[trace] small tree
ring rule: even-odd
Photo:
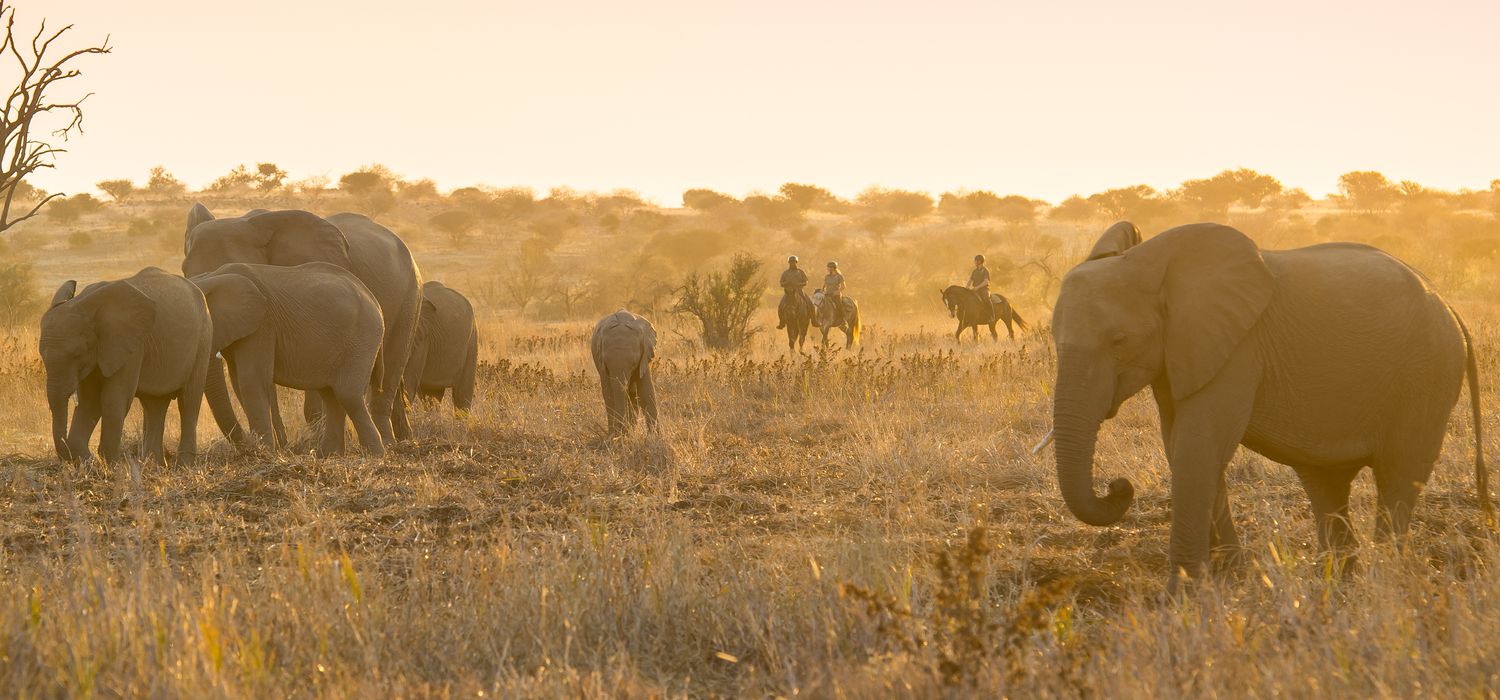
[[[736,253],[727,270],[710,272],[706,275],[690,274],[678,291],[678,299],[673,311],[693,316],[701,324],[701,337],[706,347],[716,350],[732,350],[744,347],[758,330],[750,327],[750,319],[758,308],[767,284],[760,274],[761,262],[748,254]]]
[[[108,195],[117,203],[122,203],[130,196],[136,192],[136,188],[132,181],[128,179],[115,179],[111,180],[106,180],[96,183],[97,188]]]
[[[83,193],[55,201],[48,210],[48,217],[68,226],[77,222],[85,215],[93,213],[102,209],[104,204],[89,194]]]
[[[1090,221],[1098,217],[1097,207],[1092,203],[1082,197],[1075,195],[1062,201],[1050,211],[1049,218],[1060,221],[1075,223],[1080,223]]]
[[[507,297],[514,303],[519,313],[524,314],[530,303],[543,296],[548,288],[547,280],[552,271],[553,264],[549,254],[548,241],[533,238],[522,242],[518,253],[504,268],[504,277],[501,284]]]
[[[460,209],[454,209],[437,214],[430,219],[430,223],[448,236],[451,243],[456,247],[463,246],[477,222],[475,218],[470,212]]]
[[[785,229],[794,226],[802,221],[804,210],[791,200],[783,197],[769,197],[762,195],[753,195],[745,198],[744,202],[745,210],[763,226],[776,229]]]
[[[0,263],[0,326],[8,328],[34,323],[42,300],[37,291],[37,283],[35,274],[30,263],[19,261]]]
[[[389,211],[396,203],[393,187],[398,178],[387,168],[381,164],[365,167],[342,176],[339,181],[339,188],[353,197],[368,214],[375,215]]]
[[[176,197],[186,192],[186,186],[171,174],[162,166],[155,166],[150,171],[145,190],[154,197],[161,199]]]
[[[1397,188],[1381,173],[1374,171],[1353,171],[1340,176],[1338,183],[1342,206],[1364,213],[1375,213],[1387,211],[1399,196]]]
[[[703,212],[713,211],[738,204],[739,200],[732,197],[712,190],[699,188],[686,190],[681,197],[684,207]]]
[[[802,211],[816,210],[836,213],[843,210],[848,205],[826,189],[811,185],[790,182],[784,184],[779,188],[779,192],[783,198],[793,203]]]
[[[935,203],[926,193],[901,190],[894,190],[872,187],[862,192],[857,199],[858,204],[872,214],[888,216],[896,219],[899,224],[921,218],[931,212]]]
[[[280,189],[288,176],[288,172],[273,163],[262,162],[257,164],[254,175],[256,188],[263,193],[267,193]]]

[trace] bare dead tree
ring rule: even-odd
[[[83,132],[83,103],[92,93],[71,100],[64,98],[54,100],[46,93],[57,84],[77,77],[82,73],[71,65],[79,58],[90,55],[112,53],[108,35],[100,45],[48,55],[55,43],[74,27],[70,24],[49,33],[45,18],[29,41],[16,34],[14,7],[0,0],[0,22],[4,22],[4,36],[0,43],[0,55],[8,54],[15,59],[20,74],[6,101],[0,119],[0,192],[0,233],[34,216],[50,201],[63,195],[59,192],[44,196],[19,217],[12,219],[12,209],[18,188],[26,178],[40,169],[54,167],[55,156],[67,151],[52,142],[56,139],[67,140],[70,134]],[[49,133],[39,121],[51,117],[63,125]]]

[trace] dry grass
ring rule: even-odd
[[[1027,452],[1048,427],[1053,361],[1038,300],[1021,307],[1043,332],[1009,342],[953,345],[948,320],[934,298],[930,312],[907,317],[875,312],[863,351],[793,359],[767,334],[744,356],[702,355],[665,325],[658,369],[664,432],[608,442],[584,339],[588,325],[484,320],[483,377],[474,412],[461,420],[431,407],[418,410],[419,443],[384,460],[237,457],[219,441],[203,464],[144,470],[61,467],[51,459],[34,337],[22,331],[0,353],[0,554],[0,696],[664,697],[697,696],[944,697],[1376,696],[1493,697],[1500,688],[1500,541],[1482,521],[1474,499],[1468,414],[1459,410],[1406,552],[1365,547],[1361,577],[1334,579],[1316,556],[1306,499],[1290,470],[1243,451],[1231,465],[1232,500],[1251,559],[1239,574],[1203,585],[1184,601],[1162,599],[1169,506],[1164,461],[1150,399],[1137,396],[1102,433],[1099,476],[1132,478],[1138,505],[1117,527],[1089,528],[1067,514],[1056,491],[1050,457]],[[1484,274],[1454,295],[1480,344],[1488,435],[1500,435],[1500,309],[1488,294],[1496,279]],[[1368,534],[1374,498],[1367,475],[1358,484],[1355,525]]]

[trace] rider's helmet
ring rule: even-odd
[[[832,269],[837,269],[839,264],[835,261],[829,261],[827,264],[827,268]]]
[[[974,261],[977,263],[982,264],[986,261],[984,255],[980,254],[974,256]]]
[[[791,255],[787,260],[788,264],[795,264],[799,262],[799,258],[795,255]]]

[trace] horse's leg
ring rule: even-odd
[[[998,334],[995,321],[992,321],[988,327],[990,331],[992,336],[992,340],[998,342]]]
[[[1010,340],[1014,340],[1015,336],[1014,330],[1012,325],[1013,317],[1012,313],[1007,313],[1005,317],[1005,322]]]
[[[961,344],[961,335],[965,327],[961,319],[958,324],[958,328],[955,332],[955,341]]]

